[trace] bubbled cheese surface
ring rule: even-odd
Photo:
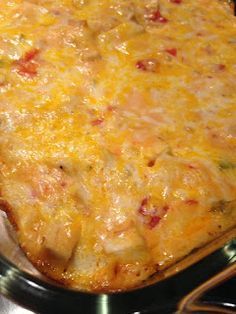
[[[91,291],[123,290],[138,286],[151,275],[165,268],[235,225],[236,216],[236,20],[228,1],[208,0],[122,0],[28,0],[0,1],[0,204],[16,228],[20,245],[34,265],[44,273],[68,286]]]

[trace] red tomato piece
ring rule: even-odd
[[[22,60],[23,61],[28,62],[33,60],[39,53],[39,49],[38,49],[35,48],[31,50],[27,52],[26,53]]]
[[[139,208],[138,211],[139,214],[142,215],[142,222],[150,229],[152,229],[156,227],[162,218],[169,209],[169,206],[165,206],[161,208],[158,209],[157,207],[153,206],[153,208],[151,204],[149,204],[150,197],[147,197],[143,199]]]
[[[190,199],[188,200],[187,200],[184,202],[188,205],[197,205],[198,203],[198,201],[197,200]]]
[[[164,50],[169,54],[175,57],[177,56],[177,49],[176,48],[173,48],[169,49]]]
[[[139,213],[144,216],[149,215],[149,213],[147,211],[146,206],[148,203],[148,198],[144,198],[142,201],[140,206],[138,210]]]
[[[154,160],[150,160],[147,165],[149,167],[153,167],[155,164],[156,160],[152,159]]]
[[[227,67],[223,64],[219,64],[218,63],[217,68],[219,71],[224,71],[226,68]]]
[[[97,126],[102,124],[104,121],[104,119],[100,119],[102,118],[94,120],[90,123],[94,126]]]
[[[182,2],[182,0],[170,0],[170,2],[177,4],[181,4]]]
[[[152,72],[156,72],[158,65],[158,61],[155,59],[145,59],[137,61],[136,66],[136,68],[143,71]]]
[[[38,71],[37,72],[39,64],[37,63],[35,59],[39,53],[39,50],[35,48],[25,53],[25,55],[17,61],[15,63],[17,70],[18,73],[23,76],[27,76],[32,78],[37,75]]]
[[[160,12],[160,10],[155,10],[157,11],[153,11],[149,16],[149,20],[153,22],[166,23],[168,22],[168,19],[163,16],[162,15]]]
[[[158,216],[153,216],[152,218],[151,216],[150,222],[149,220],[148,226],[151,230],[152,229],[157,226],[157,225],[160,221],[162,219]]]

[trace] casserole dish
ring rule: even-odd
[[[39,292],[37,311],[44,311],[43,305],[53,301],[55,311],[65,311],[66,305],[72,313],[81,301],[89,299],[89,304],[84,303],[84,311],[95,311],[96,304],[100,304],[100,311],[110,311],[108,304],[117,300],[111,311],[130,312],[173,309],[187,291],[175,288],[176,283],[193,273],[189,290],[196,289],[180,303],[179,310],[184,311],[194,304],[207,287],[230,276],[234,271],[234,266],[229,266],[224,273],[196,288],[204,278],[191,269],[206,259],[212,265],[210,256],[222,256],[206,275],[213,275],[223,267],[234,262],[233,239],[235,235],[236,178],[235,73],[235,21],[229,1],[207,0],[130,1],[104,0],[73,1],[17,0],[1,4],[0,35],[1,73],[0,113],[1,117],[0,148],[0,207],[6,214],[14,229],[10,227],[2,215],[2,291],[6,294],[11,291],[9,282],[28,284],[29,290],[24,284],[16,289],[23,297],[26,288],[32,299]],[[170,305],[160,297],[166,289],[174,291]],[[153,288],[159,294],[157,303],[153,301]],[[15,239],[25,253],[15,249]],[[57,287],[53,279],[68,288]],[[41,273],[25,260],[25,255]],[[9,265],[6,258],[18,267]],[[53,294],[50,301],[44,297]]]
[[[205,313],[234,313],[236,306],[233,290],[219,299],[211,295],[207,296],[207,292],[226,280],[235,276],[236,272],[236,230],[233,228],[217,239],[192,253],[180,262],[148,281],[146,286],[138,289],[121,293],[103,294],[84,293],[65,288],[41,275],[28,261],[19,249],[6,222],[5,218],[1,214],[0,237],[0,293],[15,302],[37,313],[53,314],[80,313],[96,314],[153,313]],[[194,293],[190,294],[195,289]]]

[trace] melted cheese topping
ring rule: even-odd
[[[68,286],[93,291],[122,290],[137,286],[154,273],[170,265],[234,225],[236,220],[236,105],[235,83],[236,79],[236,21],[229,4],[215,0],[136,0],[50,0],[12,1],[0,1],[0,180],[1,196],[0,203],[17,229],[19,242],[29,258],[42,272]]]

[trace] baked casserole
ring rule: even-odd
[[[16,230],[19,244],[31,262],[43,273],[66,286],[88,291],[104,292],[125,290],[139,286],[152,275],[159,272],[234,226],[236,221],[236,21],[230,1],[208,0],[9,0],[0,3],[0,204]]]

